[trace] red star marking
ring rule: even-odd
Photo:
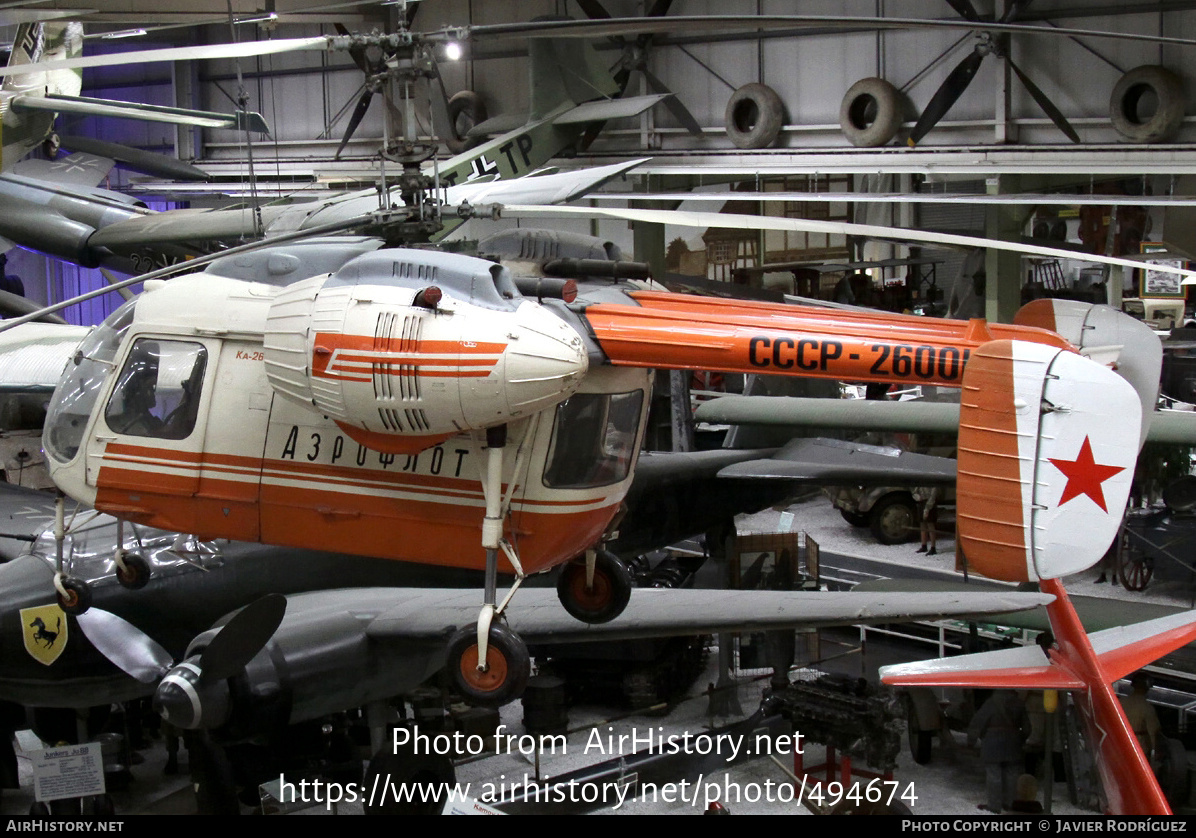
[[[1050,458],[1050,462],[1067,477],[1067,483],[1059,502],[1060,506],[1081,494],[1086,495],[1104,511],[1108,512],[1103,494],[1102,485],[1104,481],[1125,470],[1125,468],[1098,464],[1094,461],[1090,440],[1086,435],[1076,459],[1072,461]]]

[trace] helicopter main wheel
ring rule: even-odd
[[[1130,591],[1142,591],[1147,587],[1153,575],[1153,560],[1133,543],[1133,537],[1127,532],[1123,532],[1120,537],[1116,554],[1116,573],[1124,588]]]
[[[530,657],[525,643],[505,625],[494,623],[489,630],[487,665],[480,671],[478,667],[479,655],[476,626],[459,630],[451,639],[448,649],[447,664],[453,682],[458,692],[472,704],[483,706],[498,707],[520,696],[526,686],[530,673]]]
[[[607,623],[620,615],[628,604],[631,595],[632,579],[627,567],[616,557],[607,551],[597,551],[592,587],[586,585],[586,569],[584,557],[573,560],[564,566],[557,585],[558,598],[568,613],[581,621],[591,624]]]
[[[145,558],[137,554],[127,554],[123,559],[124,566],[123,570],[118,564],[116,571],[116,578],[122,586],[128,589],[135,590],[143,588],[148,584],[151,576],[151,568]]]
[[[66,591],[66,596],[59,592],[57,599],[59,605],[65,613],[75,616],[85,613],[92,605],[92,593],[89,585],[83,580],[72,577],[64,577],[61,581],[62,586]]]

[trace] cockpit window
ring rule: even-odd
[[[61,463],[71,462],[78,453],[89,418],[109,373],[126,332],[133,321],[136,300],[131,300],[120,307],[82,341],[72,361],[68,362],[63,381],[58,385],[48,410],[43,437],[43,446],[49,456]]]
[[[207,353],[204,345],[189,342],[143,338],[136,341],[122,370],[105,412],[105,420],[112,431],[125,435],[177,440],[189,437],[195,426]]]
[[[620,394],[576,394],[558,406],[543,483],[550,488],[585,488],[609,485],[625,479],[633,461],[642,405],[642,390]]]

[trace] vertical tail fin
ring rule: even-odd
[[[1141,411],[1137,394],[1128,383],[1106,367],[1065,350],[1017,341],[994,341],[973,352],[965,371],[961,403],[957,494],[959,540],[970,567],[989,578],[1017,582],[1056,578],[1084,570],[1097,562],[1115,537],[1127,499],[1137,455]]]
[[[1066,300],[1041,299],[1029,303],[1020,310],[1013,321],[1016,325],[1036,326],[1057,332],[1079,349],[1081,353],[1097,359],[1108,354],[1114,369],[1138,391],[1144,419],[1140,434],[1140,445],[1144,442],[1149,429],[1149,421],[1158,401],[1162,360],[1162,345],[1158,336],[1149,326],[1109,306]]]

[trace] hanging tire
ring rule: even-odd
[[[145,558],[137,554],[127,554],[123,560],[125,567],[123,571],[118,564],[116,571],[116,576],[119,583],[127,589],[136,590],[143,588],[148,584],[151,576],[151,567]]]
[[[568,613],[583,622],[591,624],[607,623],[622,613],[629,601],[632,585],[631,575],[626,566],[616,557],[607,551],[599,550],[597,554],[592,588],[587,588],[584,556],[574,560],[563,566],[557,585],[558,598]]]
[[[1154,143],[1171,141],[1178,134],[1184,115],[1184,97],[1182,83],[1178,76],[1160,65],[1142,65],[1124,74],[1114,88],[1110,100],[1110,118],[1114,128],[1123,138],[1136,143]],[[1139,113],[1144,97],[1152,96],[1156,103],[1152,114]]]
[[[842,101],[839,114],[841,129],[849,141],[856,147],[877,147],[885,145],[893,140],[902,123],[901,95],[892,84],[881,78],[866,78],[857,82],[849,88]]]
[[[484,139],[480,137],[467,137],[467,132],[487,119],[487,110],[483,101],[477,93],[466,90],[454,94],[447,103],[449,136],[444,138],[447,147],[452,154],[460,154],[479,144]]]
[[[503,624],[495,623],[490,626],[486,670],[479,671],[477,665],[479,658],[476,627],[471,626],[460,630],[451,639],[448,650],[447,663],[452,680],[458,692],[471,704],[489,707],[499,707],[519,697],[526,686],[530,673],[530,657],[526,646],[520,637]]]
[[[86,612],[90,608],[92,601],[92,593],[90,587],[85,581],[72,577],[64,577],[61,584],[66,591],[66,597],[58,593],[57,600],[59,605],[65,613],[76,616]]]
[[[758,83],[749,83],[734,91],[727,104],[725,114],[725,126],[727,134],[735,146],[742,149],[760,149],[772,146],[777,139],[784,121],[784,107],[779,95],[768,86]]]
[[[381,792],[376,799],[373,795],[363,808],[366,815],[439,815],[445,801],[445,793],[455,783],[455,770],[451,759],[446,755],[430,753],[416,753],[412,747],[399,747],[394,754],[389,747],[384,747],[372,757],[365,771],[364,780],[366,789],[380,788]]]

